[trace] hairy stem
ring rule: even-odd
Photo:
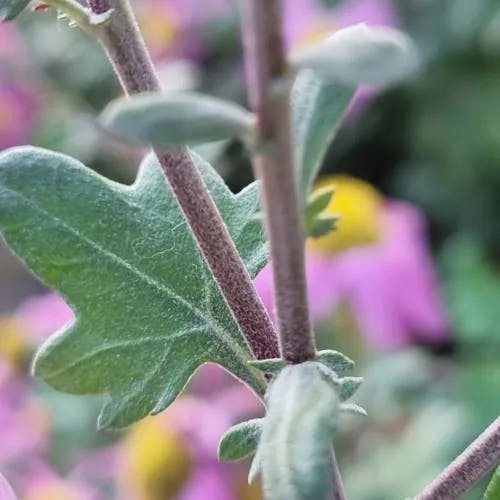
[[[239,256],[235,246],[219,213],[186,147],[167,152],[155,151],[167,179],[187,220],[204,257],[227,303],[243,333],[255,357],[259,359],[271,358],[279,356],[277,337],[267,313],[253,286],[252,280]],[[158,79],[129,4],[127,0],[116,0],[114,4],[107,0],[90,0],[89,6],[97,13],[114,7],[114,12],[110,20],[101,29],[98,36],[118,76],[125,94],[131,94],[161,90]]]
[[[290,84],[283,43],[280,0],[244,0],[243,25],[246,71],[250,101],[258,120],[258,145],[253,160],[256,175],[261,179],[267,230],[270,241],[274,281],[275,299],[282,356],[288,363],[299,363],[314,358],[315,348],[308,308],[305,272],[305,241],[294,169],[294,159],[292,143],[290,100]]]
[[[430,484],[419,494],[415,498],[415,500],[453,500],[458,498],[469,490],[483,477],[491,470],[500,463],[500,416],[460,455]]]

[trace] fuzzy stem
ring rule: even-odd
[[[279,0],[244,0],[243,31],[247,80],[250,102],[258,120],[258,146],[253,159],[255,172],[262,182],[263,206],[266,217],[267,232],[270,240],[275,296],[282,357],[289,363],[298,363],[313,359],[315,354],[315,347],[309,314],[305,274],[305,241],[294,169],[290,108],[290,84],[283,42],[280,4]]]
[[[430,484],[419,494],[415,498],[415,500],[453,500],[458,498],[469,490],[483,477],[491,470],[500,463],[500,416],[460,455]]]
[[[241,259],[222,219],[186,147],[168,152],[155,151],[167,179],[187,220],[204,257],[227,303],[243,333],[255,357],[259,359],[271,358],[279,356],[277,337],[268,315],[253,286],[252,280]],[[91,8],[104,9],[114,8],[114,12],[110,20],[100,30],[98,36],[118,76],[125,94],[132,94],[149,91],[160,91],[160,85],[150,58],[139,30],[128,0],[116,0],[113,5],[106,0],[91,0]]]

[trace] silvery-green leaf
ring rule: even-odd
[[[223,435],[219,444],[218,452],[219,460],[224,461],[237,461],[245,459],[255,452],[262,432],[263,423],[263,419],[253,419],[238,424],[232,427]]]
[[[358,405],[353,403],[342,403],[340,406],[340,410],[341,412],[350,413],[363,416],[367,416],[367,413],[365,409]]]
[[[300,69],[311,69],[321,78],[328,82],[351,86],[356,86],[364,84],[381,85],[386,85],[398,82],[414,74],[419,66],[418,54],[415,44],[407,35],[393,28],[385,27],[370,27],[365,24],[359,24],[336,31],[328,38],[314,45],[308,46],[294,56],[295,66]]]
[[[0,0],[0,21],[10,21],[16,17],[27,7],[31,0]]]
[[[345,401],[351,397],[359,388],[363,382],[363,378],[359,377],[341,377],[334,371],[328,367],[320,363],[320,372],[329,383],[337,390],[339,395],[340,401]]]
[[[239,105],[210,96],[189,92],[167,93],[152,92],[118,99],[109,104],[101,116],[101,124],[113,134],[127,141],[149,143],[164,147],[211,142],[239,136],[245,136],[251,133],[254,121],[252,114]]]
[[[316,355],[315,360],[325,365],[339,375],[341,375],[350,370],[354,367],[354,362],[349,358],[343,354],[337,351],[331,350],[323,350],[317,352]]]
[[[184,218],[156,160],[151,155],[145,160],[135,183],[131,186],[121,185],[98,175],[70,157],[35,148],[16,148],[0,155],[0,229],[11,248],[40,279],[60,293],[75,310],[76,320],[48,340],[38,353],[34,363],[35,373],[59,391],[77,394],[107,394],[109,398],[100,416],[100,426],[123,427],[149,414],[159,413],[175,399],[193,374],[205,362],[219,363],[261,394],[265,386],[263,375],[248,364],[251,355],[245,342],[202,258]],[[251,219],[258,206],[258,190],[255,183],[234,196],[215,171],[198,157],[193,157],[252,276],[267,262],[261,227]]]
[[[250,365],[264,373],[273,374],[277,373],[285,367],[286,365],[285,361],[281,358],[274,358],[270,359],[258,360],[253,360],[249,362]]]
[[[255,462],[262,477],[265,498],[275,500],[324,500],[332,489],[329,472],[331,439],[336,425],[339,406],[339,400],[336,390],[322,375],[321,370],[324,366],[316,362],[307,362],[296,365],[287,365],[271,384],[266,397],[267,411]]]
[[[500,500],[500,465],[495,471],[492,477],[483,497],[483,500]]]
[[[313,71],[303,70],[298,75],[292,90],[292,103],[293,129],[295,144],[296,171],[300,194],[304,204],[308,197],[311,188],[320,168],[327,149],[339,128],[342,119],[354,94],[355,88],[326,83],[317,77]]]

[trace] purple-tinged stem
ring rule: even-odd
[[[240,327],[256,359],[274,358],[279,356],[277,337],[274,328],[262,303],[256,292],[249,274],[240,258],[236,248],[199,172],[186,148],[180,148],[167,152],[155,151],[167,179],[185,216],[206,261],[236,321]],[[118,76],[125,94],[131,94],[160,90],[159,81],[129,4],[127,0],[117,0],[112,4],[106,0],[90,0],[91,9],[114,8],[113,15],[99,33],[99,38]]]
[[[415,498],[415,500],[455,500],[468,491],[482,478],[496,466],[500,464],[500,416],[460,455],[431,483],[419,494]]]
[[[274,281],[275,299],[282,356],[288,363],[298,363],[313,359],[315,354],[315,347],[308,307],[305,271],[305,241],[294,169],[290,108],[290,85],[284,48],[280,4],[279,0],[244,0],[243,30],[248,89],[251,105],[257,116],[258,142],[253,161],[255,171],[262,183],[263,201],[267,230],[270,241]]]

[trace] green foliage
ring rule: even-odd
[[[481,247],[471,239],[465,237],[452,239],[446,246],[441,256],[446,278],[445,282],[446,294],[453,323],[453,329],[458,339],[466,343],[477,342],[476,348],[479,348],[479,341],[497,342],[498,325],[500,324],[500,278],[497,272],[488,259]]]
[[[317,238],[326,235],[335,229],[336,223],[338,220],[338,216],[326,214],[322,213],[328,206],[334,193],[333,189],[330,187],[322,189],[309,197],[307,204],[304,210],[304,225],[307,236]]]
[[[318,43],[307,47],[296,54],[293,61],[296,67],[300,69],[311,69],[322,79],[327,82],[350,86],[356,86],[364,84],[381,85],[388,85],[399,81],[413,74],[418,67],[418,60],[416,47],[411,39],[403,33],[395,29],[384,27],[369,27],[365,24],[358,24],[337,31],[330,37]]]
[[[250,365],[264,373],[269,374],[275,374],[282,370],[286,365],[285,361],[281,358],[270,358],[272,359],[257,360],[253,360],[249,362]]]
[[[253,419],[248,421],[243,422],[232,427],[222,436],[219,446],[218,454],[220,461],[237,461],[242,460],[254,453],[258,445],[261,436],[264,419]]]
[[[326,498],[331,486],[329,476],[331,441],[336,425],[339,408],[339,399],[336,388],[322,373],[326,368],[317,362],[307,362],[302,364],[286,366],[271,384],[266,397],[267,411],[257,452],[252,465],[251,478],[259,471],[262,476],[265,497],[277,500],[304,500],[313,498],[319,500]]]
[[[496,500],[500,499],[500,465],[495,471],[487,488],[483,497],[483,500]]]
[[[34,148],[19,148],[0,155],[0,226],[7,242],[33,272],[48,285],[58,290],[75,310],[76,321],[47,341],[36,356],[34,372],[58,390],[76,394],[105,394],[109,396],[100,416],[100,427],[123,427],[147,415],[159,413],[175,399],[198,367],[207,362],[219,363],[261,394],[265,385],[262,375],[248,364],[251,356],[246,344],[223,299],[206,267],[185,221],[154,157],[150,156],[143,163],[137,181],[131,186],[120,185],[98,175],[70,157]],[[213,169],[197,157],[193,157],[250,272],[254,276],[267,261],[261,226],[251,219],[258,206],[258,187],[254,184],[234,196]]]
[[[307,200],[311,187],[318,173],[328,146],[333,139],[339,128],[341,120],[354,94],[354,88],[328,84],[320,80],[312,71],[304,70],[299,73],[292,91],[293,128],[294,132],[297,173],[299,188],[303,201]]]
[[[144,93],[130,98],[126,97],[115,100],[105,109],[101,117],[101,124],[112,133],[126,140],[152,143],[158,146],[167,146],[202,143],[221,140],[228,138],[247,135],[252,132],[253,122],[253,115],[243,108],[233,103],[212,97],[194,93]]]
[[[341,375],[350,370],[354,367],[354,362],[349,358],[340,352],[332,350],[323,350],[316,353],[315,361],[321,363],[329,368],[339,375]]]
[[[19,15],[27,6],[30,2],[30,0],[0,0],[0,21],[9,21],[13,19]]]

